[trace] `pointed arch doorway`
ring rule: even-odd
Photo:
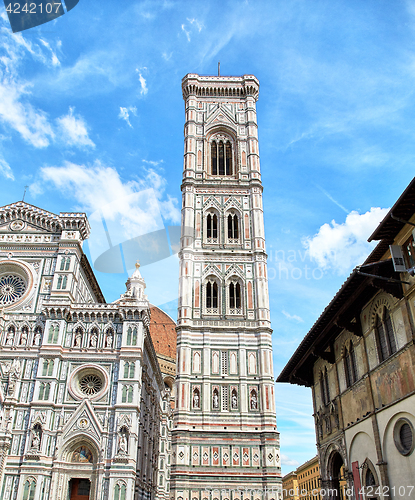
[[[91,482],[88,478],[72,478],[69,482],[69,500],[90,500]]]

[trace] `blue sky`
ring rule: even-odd
[[[259,133],[270,281],[269,285],[274,337],[274,367],[276,376],[354,266],[362,261],[371,249],[366,239],[412,178],[415,149],[415,2],[371,0],[323,1],[270,0],[252,1],[134,1],[122,2],[81,0],[76,8],[53,22],[13,35],[2,6],[0,12],[0,206],[20,200],[27,184],[26,201],[52,212],[83,210],[90,216],[93,232],[85,249],[93,262],[108,246],[102,222],[103,218],[114,246],[130,238],[180,222],[180,186],[182,171],[184,109],[181,93],[181,78],[187,73],[216,74],[219,59],[222,75],[256,74],[261,84],[258,112]],[[284,474],[316,454],[310,390],[279,384],[276,393]],[[160,305],[175,318],[177,291],[177,258],[173,256],[142,268],[150,301]],[[127,273],[96,273],[107,301],[113,301],[123,292]]]

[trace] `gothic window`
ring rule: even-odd
[[[242,314],[241,307],[241,284],[237,281],[231,281],[228,286],[229,296],[229,314]]]
[[[131,386],[128,388],[128,392],[127,399],[128,403],[132,403],[133,401],[133,386]]]
[[[133,328],[132,337],[132,345],[137,345],[137,328],[135,327]]]
[[[206,219],[206,231],[207,243],[217,243],[218,241],[218,219],[217,214],[212,212],[213,213],[208,213]]]
[[[43,362],[43,369],[42,376],[52,376],[53,372],[54,364],[54,360],[52,359],[45,359]]]
[[[355,354],[353,344],[351,341],[349,347],[346,346],[344,352],[344,366],[347,388],[354,384],[357,380],[357,372]]]
[[[230,141],[214,140],[211,144],[211,175],[227,176],[232,175],[233,171],[233,166],[232,161],[233,157],[232,148]]]
[[[248,373],[251,375],[255,375],[257,372],[257,368],[256,353],[252,352],[250,352],[248,358]]]
[[[228,243],[238,243],[239,241],[239,227],[238,216],[235,214],[229,214],[227,218],[227,227]]]
[[[325,367],[323,371],[320,374],[320,384],[321,398],[324,405],[327,406],[330,402],[330,396],[329,389],[328,376],[327,367]]]
[[[40,384],[39,395],[39,400],[43,400],[47,401],[49,398],[50,388],[50,384],[48,383],[42,383]]]
[[[222,405],[221,407],[222,411],[227,411],[228,409],[228,387],[226,386],[222,386]]]
[[[397,351],[397,348],[393,330],[391,318],[388,310],[385,306],[376,316],[375,328],[377,340],[379,357],[381,361],[385,360]]]
[[[238,373],[237,366],[237,353],[235,352],[231,352],[230,355],[230,373],[232,374],[236,374]]]
[[[68,271],[70,267],[70,261],[71,261],[70,257],[63,257],[61,261],[60,270],[63,271],[63,270]]]
[[[212,354],[212,374],[218,374],[219,372],[219,353],[218,351],[214,351]]]
[[[67,276],[64,276],[62,282],[62,289],[66,289],[67,283],[67,278],[68,280]]]
[[[211,314],[219,314],[218,287],[217,281],[212,278],[207,280],[205,287],[206,295],[205,299],[205,303],[206,313]]]
[[[376,486],[376,481],[373,473],[371,469],[368,468],[366,472],[365,482],[365,486]]]
[[[212,175],[217,175],[217,145],[215,141],[213,141],[211,145],[211,171]]]
[[[25,483],[24,485],[23,496],[23,500],[34,500],[35,498],[36,482],[33,478],[29,478]]]
[[[50,344],[55,344],[58,342],[59,332],[59,325],[55,325],[50,325],[49,329],[48,342]]]
[[[223,375],[227,375],[228,373],[228,351],[221,351],[221,374]]]
[[[124,378],[128,378],[129,376],[129,362],[125,362],[124,367]]]
[[[130,326],[127,331],[127,345],[131,345],[132,332],[132,328]]]
[[[201,355],[199,351],[197,351],[193,353],[193,371],[194,373],[198,373],[200,372],[201,364]]]
[[[62,281],[63,277],[61,276],[58,277],[57,285],[57,289],[61,289],[62,283]]]
[[[408,268],[414,267],[415,265],[415,244],[413,235],[411,235],[411,236],[406,242],[403,247],[405,256],[407,261],[407,264]]]
[[[129,378],[134,378],[135,376],[135,363],[133,362],[131,362],[130,365]]]
[[[128,386],[124,385],[122,391],[122,403],[126,403],[127,401]]]

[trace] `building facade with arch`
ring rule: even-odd
[[[164,313],[149,303],[138,265],[126,284],[127,289],[115,303],[106,303],[82,247],[90,231],[87,217],[81,213],[51,213],[24,202],[18,202],[0,208],[0,413],[0,495],[3,500],[128,500],[168,498],[165,480],[168,470],[172,409],[170,404],[175,373],[175,322]],[[162,459],[164,475],[161,484],[159,471]]]
[[[308,333],[278,378],[277,382],[287,382],[311,387],[312,391],[322,489],[326,491],[325,499],[339,498],[340,490],[344,498],[410,498],[415,474],[415,334],[415,280],[413,276],[415,263],[415,178],[404,192],[368,240],[379,242],[373,251],[362,265],[355,268],[347,280]],[[328,490],[337,491],[337,496]]]

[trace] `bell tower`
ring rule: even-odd
[[[266,254],[256,112],[259,83],[254,76],[229,77],[188,74],[183,78],[182,87],[186,117],[184,132],[184,164],[182,188],[182,217],[177,335],[177,396],[172,437],[172,462],[171,500],[277,500],[282,497],[279,440],[276,427],[271,329],[268,294]]]

